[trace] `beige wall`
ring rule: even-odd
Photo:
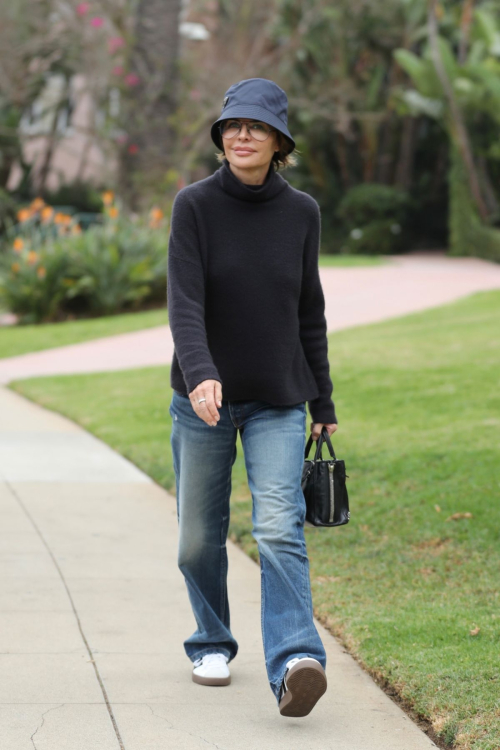
[[[50,189],[55,189],[62,183],[72,182],[77,178],[106,186],[112,184],[117,165],[116,155],[111,152],[112,144],[107,146],[108,154],[99,143],[98,132],[102,112],[97,112],[91,94],[86,88],[84,76],[78,75],[71,80],[71,96],[74,107],[68,123],[68,111],[60,112],[58,119],[57,138],[46,185]],[[62,79],[53,76],[48,82],[46,87],[34,106],[34,112],[29,115],[25,115],[21,121],[20,130],[24,160],[33,165],[33,184],[38,185],[37,177],[44,159],[48,142],[47,134],[51,131],[54,119],[54,111],[43,114],[44,110],[54,104],[60,99],[62,91]],[[7,189],[15,189],[22,176],[19,164],[15,163],[11,170],[7,184]]]

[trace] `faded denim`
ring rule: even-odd
[[[309,566],[304,531],[306,507],[301,485],[301,475],[305,451],[307,414],[305,401],[292,406],[274,406],[264,401],[224,401],[219,409],[220,419],[216,426],[209,426],[195,414],[188,396],[174,390],[169,409],[172,420],[171,444],[176,481],[177,513],[179,528],[178,565],[184,576],[198,629],[184,641],[185,652],[192,661],[207,653],[219,651],[225,653],[231,662],[238,652],[238,644],[231,632],[227,584],[228,562],[226,544],[230,514],[231,474],[237,454],[237,435],[240,430],[248,481],[253,500],[252,519],[252,534],[258,545],[261,571],[261,625],[266,668],[271,689],[277,701],[287,661],[293,657],[312,656],[326,668],[326,653],[313,619]]]

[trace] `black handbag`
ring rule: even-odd
[[[345,461],[336,458],[327,428],[323,426],[321,433],[317,440],[317,446],[314,459],[307,458],[313,441],[311,433],[306,446],[301,483],[306,503],[306,522],[313,526],[338,526],[348,523],[350,518],[349,503],[346,481]],[[331,457],[324,461],[322,457],[323,442],[327,444]]]

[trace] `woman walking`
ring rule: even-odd
[[[326,653],[314,623],[308,558],[304,535],[305,501],[301,486],[306,437],[306,401],[312,418],[311,431],[316,441],[324,424],[330,435],[338,428],[329,369],[323,292],[319,276],[320,213],[318,203],[306,193],[293,188],[277,171],[296,162],[290,155],[296,145],[287,128],[287,95],[271,79],[251,78],[232,85],[224,96],[221,115],[211,126],[211,138],[220,150],[221,166],[213,174],[178,191],[173,204],[169,242],[167,287],[169,320],[175,348],[171,369],[172,456],[175,470],[179,532],[178,565],[183,574],[198,628],[183,644],[193,664],[192,680],[203,685],[229,685],[229,664],[237,654],[238,644],[231,632],[227,584],[228,565],[226,543],[229,522],[232,467],[237,455],[236,441],[239,429],[253,505],[252,522],[260,557],[262,636],[268,680],[282,716],[307,716],[326,689]]]

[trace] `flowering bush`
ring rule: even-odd
[[[147,216],[131,218],[123,215],[112,191],[107,191],[102,195],[104,206],[103,223],[82,231],[75,217],[56,212],[39,198],[18,213],[19,224],[0,257],[0,302],[11,312],[17,314],[21,323],[45,322],[64,319],[77,313],[82,316],[110,314],[128,309],[137,309],[144,301],[160,302],[166,298],[166,270],[167,240],[166,221],[160,208],[153,208]]]
[[[69,256],[59,243],[48,244],[37,250],[32,249],[19,237],[15,242],[11,252],[7,252],[2,259],[2,272],[0,276],[0,297],[3,305],[11,312],[17,314],[25,324],[56,319],[61,303],[65,296],[65,278],[69,270]]]

